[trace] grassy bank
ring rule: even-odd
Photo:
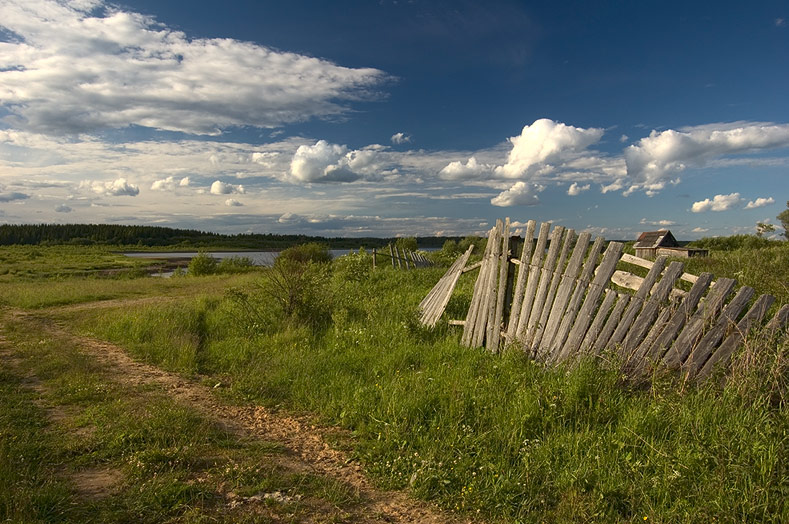
[[[751,339],[751,353],[763,356],[757,365],[740,360],[738,377],[724,386],[712,383],[698,388],[675,383],[670,377],[658,380],[651,389],[634,389],[599,362],[585,362],[573,368],[544,369],[513,351],[500,357],[459,345],[459,333],[448,327],[427,331],[416,322],[416,305],[441,274],[441,269],[408,272],[385,269],[350,277],[342,267],[326,280],[331,292],[330,321],[320,326],[304,325],[282,316],[275,301],[265,293],[266,280],[231,291],[152,307],[80,313],[71,317],[84,331],[121,343],[138,357],[178,371],[213,375],[229,385],[227,393],[235,398],[319,414],[325,422],[349,428],[357,439],[356,453],[371,474],[386,486],[407,489],[452,509],[513,522],[571,521],[744,522],[789,520],[789,483],[786,462],[789,433],[782,369],[775,366],[786,360],[786,343]],[[451,317],[462,318],[470,293],[471,279],[464,279],[449,308]]]
[[[43,315],[55,315],[78,331],[119,343],[138,359],[227,387],[215,390],[229,399],[315,414],[324,422],[351,430],[355,455],[382,486],[404,489],[456,511],[506,522],[789,522],[789,412],[787,408],[787,341],[750,336],[729,380],[696,387],[658,376],[650,388],[631,386],[602,362],[585,361],[574,367],[546,369],[513,351],[499,356],[459,345],[459,330],[445,325],[429,331],[417,322],[416,306],[444,270],[397,271],[385,266],[372,273],[362,257],[313,268],[306,275],[308,300],[290,305],[275,288],[286,281],[269,270],[253,274],[181,278],[168,281],[146,278],[123,281],[71,278],[6,282],[4,304],[39,309]],[[737,250],[690,262],[690,272],[710,270],[782,298],[789,275],[785,246],[770,246],[762,250]],[[474,279],[464,276],[448,308],[449,318],[464,318]],[[200,456],[225,437],[179,424],[172,439],[202,434],[210,443],[191,446]],[[51,306],[114,298],[149,298],[102,307],[46,309]],[[33,359],[46,369],[69,368],[53,347]],[[108,409],[101,397],[88,395],[80,409]],[[138,409],[121,402],[111,416],[123,424],[123,413]],[[105,450],[95,456],[124,468],[121,458]],[[30,334],[18,333],[19,341],[29,340],[30,356],[39,343]],[[22,474],[40,484],[47,472]],[[50,492],[63,497],[63,486],[55,483]],[[128,390],[107,397],[126,399]],[[184,461],[184,472],[195,462]]]

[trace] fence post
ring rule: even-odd
[[[377,249],[375,248],[373,248],[373,252],[372,267],[374,271],[376,268],[376,263]]]

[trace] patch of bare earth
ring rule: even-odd
[[[33,329],[46,329],[59,338],[68,340],[111,370],[113,379],[126,384],[155,384],[165,389],[175,399],[198,410],[206,416],[217,421],[237,436],[279,443],[288,450],[283,466],[296,473],[307,472],[332,478],[344,483],[358,493],[361,502],[352,509],[351,521],[358,522],[418,523],[431,524],[471,522],[442,512],[433,506],[413,499],[401,492],[379,490],[366,478],[360,465],[341,451],[333,448],[324,440],[324,435],[337,434],[338,429],[317,427],[304,418],[273,411],[261,406],[233,406],[218,400],[209,388],[159,368],[131,359],[122,348],[100,340],[75,335],[51,320],[16,310],[13,315],[33,325]],[[230,504],[239,504],[230,496]]]

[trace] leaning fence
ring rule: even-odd
[[[466,319],[449,322],[463,327],[462,344],[497,351],[506,346],[519,347],[536,359],[552,365],[582,355],[599,355],[605,351],[614,351],[623,363],[623,371],[630,376],[642,375],[657,366],[680,370],[690,378],[701,381],[710,376],[716,368],[726,366],[750,330],[756,326],[765,326],[769,333],[783,330],[789,318],[789,305],[781,306],[765,324],[766,316],[775,299],[767,293],[756,297],[754,289],[747,286],[738,287],[735,280],[706,273],[697,276],[685,273],[683,263],[660,256],[654,262],[623,253],[624,245],[598,237],[592,242],[590,235],[542,222],[535,240],[536,221],[528,221],[523,239],[510,236],[510,219],[491,228],[481,263],[466,267],[472,248],[456,261],[420,304],[422,323],[434,326],[444,312],[460,276],[465,272],[479,269]],[[646,276],[641,277],[627,270],[630,265],[648,269]],[[519,257],[513,257],[513,242],[522,243]]]

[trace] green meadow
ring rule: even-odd
[[[443,324],[428,330],[418,322],[417,304],[444,273],[446,265],[404,272],[379,261],[374,272],[370,255],[362,252],[326,262],[317,247],[296,249],[273,268],[248,268],[241,262],[168,279],[153,278],[107,248],[12,246],[0,248],[0,295],[5,353],[16,353],[19,363],[0,369],[0,520],[43,522],[89,521],[190,522],[240,521],[259,517],[242,513],[225,515],[217,508],[217,485],[236,482],[239,490],[251,493],[265,485],[327,503],[300,503],[286,510],[298,521],[319,508],[335,507],[334,521],[343,521],[343,508],[359,503],[341,486],[326,490],[327,481],[283,475],[267,463],[282,450],[275,443],[245,443],[160,391],[141,391],[115,385],[97,365],[52,337],[33,332],[15,316],[19,310],[67,327],[72,334],[113,342],[134,358],[204,384],[222,384],[213,391],[224,403],[263,405],[277,412],[307,415],[317,424],[342,428],[348,437],[333,444],[350,452],[378,488],[402,490],[459,516],[494,522],[789,522],[789,343],[786,336],[749,335],[728,376],[696,386],[669,375],[655,376],[648,385],[629,383],[603,360],[585,360],[550,369],[531,361],[514,347],[498,355],[460,345],[460,329]],[[688,263],[687,271],[729,276],[789,303],[789,244],[779,242],[760,247],[734,247]],[[118,492],[101,500],[84,500],[68,473],[99,465],[117,470],[123,479]],[[447,309],[447,318],[465,318],[474,278],[464,274]],[[41,406],[42,399],[75,413],[64,422],[53,421]],[[225,471],[230,463],[257,470],[240,479]],[[44,394],[27,384],[32,374],[46,385]],[[188,483],[199,470],[210,482]],[[448,253],[438,253],[437,260],[452,260]]]

